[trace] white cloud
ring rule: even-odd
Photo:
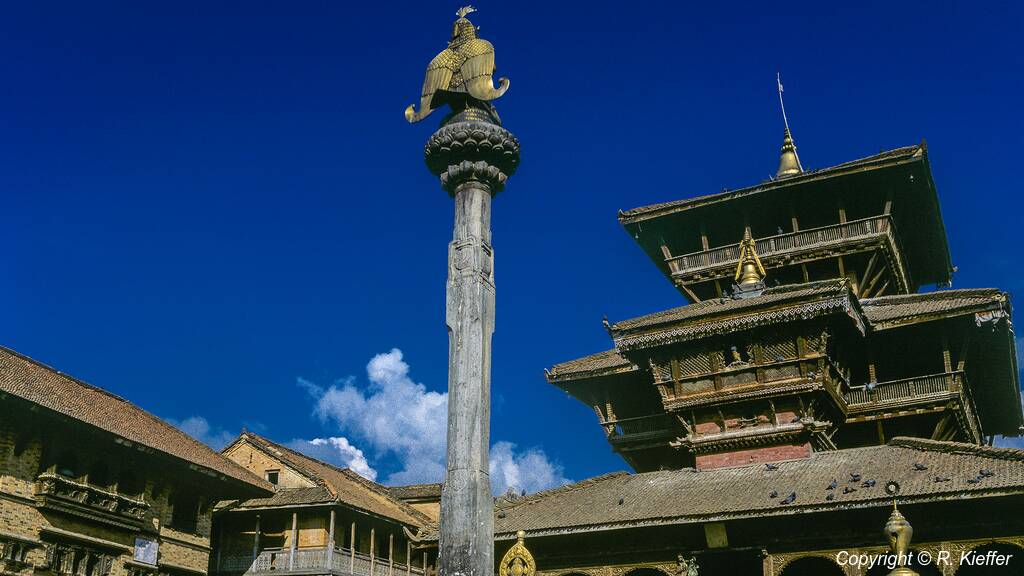
[[[503,493],[510,489],[531,493],[572,482],[563,476],[562,466],[551,462],[542,450],[533,448],[517,454],[515,444],[505,441],[499,441],[491,448],[489,465],[492,490],[494,494]]]
[[[370,466],[362,450],[351,444],[346,437],[328,437],[309,440],[295,439],[288,443],[287,446],[309,456],[334,465],[350,469],[371,481],[376,480],[378,472]]]
[[[314,413],[323,421],[333,423],[342,431],[368,449],[378,458],[394,456],[400,468],[387,476],[386,483],[393,485],[442,481],[444,475],[448,394],[430,391],[425,386],[410,379],[408,366],[399,348],[374,356],[367,365],[369,386],[362,390],[352,377],[326,388],[299,378],[299,385],[309,391],[316,401]],[[517,454],[514,443],[497,442],[492,449],[492,488],[503,493],[509,486],[530,492],[566,483],[560,466],[549,461],[542,449],[534,448]]]
[[[206,444],[215,450],[219,450],[225,447],[234,439],[235,435],[221,428],[213,428],[203,416],[191,416],[182,420],[178,420],[170,418],[165,419],[167,422],[180,429],[190,436]]]

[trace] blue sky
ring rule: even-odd
[[[411,479],[403,471],[429,468],[436,441],[420,451],[409,443],[430,434],[447,378],[443,291],[453,205],[421,163],[422,146],[439,119],[408,126],[401,111],[417,98],[426,62],[444,46],[457,4],[389,2],[385,11],[368,2],[6,3],[0,10],[0,196],[5,201],[0,264],[0,342],[132,400],[216,443],[246,427],[283,442],[316,440],[323,456],[372,468],[378,480]],[[509,483],[529,469],[545,473],[516,481],[531,487],[625,468],[608,447],[591,411],[543,382],[543,367],[610,347],[600,317],[615,320],[681,304],[681,298],[616,223],[616,210],[761,182],[775,169],[782,131],[774,75],[782,71],[790,121],[805,167],[819,168],[927,139],[955,263],[955,287],[997,286],[1016,294],[1021,283],[1016,228],[1022,202],[1019,153],[1024,148],[1022,10],[1016,3],[903,2],[866,4],[562,3],[481,0],[473,20],[496,46],[498,68],[513,84],[498,106],[506,124],[522,141],[522,167],[494,204],[497,294],[492,435]],[[382,428],[379,410],[389,401],[406,406]]]

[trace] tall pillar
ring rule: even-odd
[[[454,237],[449,247],[446,298],[446,321],[449,337],[448,407],[446,472],[441,501],[438,567],[439,576],[493,576],[493,506],[488,469],[490,398],[491,339],[494,328],[495,294],[490,226],[492,197],[500,191],[519,164],[519,142],[503,127],[491,101],[503,96],[510,82],[502,77],[493,85],[494,47],[476,34],[478,30],[466,16],[474,11],[473,7],[459,9],[448,46],[429,63],[417,112],[414,105],[407,108],[404,115],[409,122],[418,122],[445,104],[452,110],[425,146],[425,161],[455,202]]]
[[[519,145],[515,137],[502,127],[490,105],[470,102],[467,107],[452,114],[428,142],[425,153],[427,165],[454,199],[455,207],[453,240],[449,246],[446,300],[446,320],[449,337],[447,464],[441,502],[438,569],[440,576],[491,576],[493,572],[493,502],[489,479],[489,454],[491,342],[495,318],[495,290],[490,228],[492,199],[519,164]]]

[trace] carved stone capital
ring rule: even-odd
[[[497,124],[477,120],[452,122],[444,125],[431,136],[425,147],[425,161],[431,172],[439,177],[443,188],[452,196],[461,185],[470,182],[477,182],[487,186],[492,195],[500,191],[508,177],[514,173],[519,163],[519,143],[514,135]]]

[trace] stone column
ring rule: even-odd
[[[425,155],[428,166],[455,201],[454,236],[449,246],[446,309],[449,343],[447,462],[441,502],[438,571],[441,576],[493,576],[493,503],[489,479],[488,452],[489,448],[491,337],[494,329],[495,299],[490,224],[492,199],[516,168],[519,160],[519,144],[511,133],[502,128],[493,107],[488,104],[470,103],[467,107],[450,115],[426,145]]]

